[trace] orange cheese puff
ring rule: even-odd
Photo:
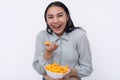
[[[48,46],[52,43],[49,41],[45,41],[44,44]]]
[[[46,69],[49,71],[56,73],[60,73],[64,74],[68,72],[69,68],[68,70],[68,65],[64,66],[60,65],[56,63],[52,63],[54,64],[50,64],[46,66]]]

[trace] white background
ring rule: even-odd
[[[44,19],[44,11],[49,2],[53,1],[55,0],[0,0],[0,80],[41,80],[41,76],[32,68],[32,64],[34,55],[35,43],[36,34],[41,30],[45,29],[46,27]],[[83,27],[86,31],[88,35],[88,38],[90,42],[92,54],[93,62],[93,66],[94,70],[92,74],[88,77],[83,79],[84,80],[120,80],[120,28],[120,1],[118,0],[77,0],[79,1],[73,0],[60,0],[63,2],[67,5],[70,11],[72,19],[75,25],[75,26],[79,26]]]

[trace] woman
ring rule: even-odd
[[[44,16],[47,26],[46,30],[44,30],[38,33],[36,41],[36,45],[35,54],[33,65],[34,69],[40,74],[43,75],[44,79],[45,80],[54,80],[49,76],[47,75],[45,69],[44,71],[44,66],[51,63],[56,62],[61,65],[65,65],[68,64],[71,70],[69,74],[68,74],[63,78],[58,80],[81,80],[82,76],[83,77],[89,76],[92,72],[92,67],[91,54],[88,40],[83,29],[76,27],[74,27],[74,25],[72,21],[67,7],[62,3],[58,1],[56,1],[51,3],[50,3],[46,9],[45,12]],[[53,43],[48,46],[44,45],[45,40],[46,41],[49,41]]]

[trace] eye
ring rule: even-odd
[[[52,16],[48,16],[49,20],[50,19],[54,18]]]
[[[47,17],[49,19],[53,18],[54,16],[50,14],[48,14]]]
[[[59,15],[58,16],[58,17],[62,17],[64,15],[61,14]]]

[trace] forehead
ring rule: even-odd
[[[64,9],[61,7],[55,6],[50,7],[47,11],[47,14],[54,14],[52,15],[60,13],[65,13]]]

